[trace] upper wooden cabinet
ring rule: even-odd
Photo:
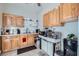
[[[79,3],[72,3],[71,8],[72,6],[72,11],[73,17],[75,17],[79,16]]]
[[[62,22],[63,16],[63,4],[60,4],[59,8],[60,10],[60,16],[59,14],[60,18],[61,23]]]
[[[43,23],[44,27],[49,27],[49,13],[46,13],[45,15],[44,13],[43,20],[44,18]]]
[[[62,4],[62,13],[63,11],[62,20],[61,18],[62,22],[67,22],[76,21],[78,19],[76,19],[78,15],[77,14],[78,11],[76,10],[78,10],[77,5],[77,4],[72,3],[74,4],[70,3],[66,3]],[[61,12],[60,11],[60,13],[61,13]]]
[[[79,17],[79,6],[78,8],[79,4],[79,3],[62,3],[56,8],[55,8],[47,13],[45,15],[44,13],[43,20],[44,27],[57,26],[61,26],[65,24],[63,23],[75,21],[78,20],[77,17],[78,15]]]
[[[72,12],[71,5],[70,3],[61,4],[63,5],[63,20],[67,20],[67,19],[72,17],[72,13],[70,12]]]
[[[52,26],[53,24],[54,17],[53,19],[54,15],[53,11],[50,11],[49,14],[49,21],[50,21],[49,25]]]
[[[52,26],[55,26],[56,24],[56,14],[57,12],[55,8],[53,11],[52,23]]]
[[[11,21],[12,23],[13,16],[5,13],[3,13],[3,17],[2,22],[3,27],[10,27],[11,25]]]
[[[60,20],[60,7],[57,7],[57,8],[45,14],[43,18],[43,23],[45,27],[46,27],[59,26],[63,25],[63,24]]]
[[[54,13],[53,22],[53,26],[62,26],[63,24],[60,20],[60,7],[55,8],[57,9],[54,9],[53,15]]]
[[[17,20],[16,22],[16,16],[13,16],[13,19],[11,19],[11,26],[16,27],[17,25],[16,24]]]
[[[16,19],[16,23],[17,21],[16,26],[21,27],[25,26],[24,25],[24,18],[21,16],[17,16]]]
[[[24,18],[22,16],[18,16],[6,13],[3,13],[3,17],[2,22],[3,27],[12,27],[10,26],[15,27],[23,27],[24,25]]]

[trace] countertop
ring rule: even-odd
[[[55,39],[47,37],[45,37],[41,35],[39,35],[39,37],[49,42],[55,43],[60,42],[60,39]]]
[[[28,33],[24,34],[16,34],[4,35],[0,35],[1,36],[11,36],[22,35],[33,34],[39,34],[37,33]]]

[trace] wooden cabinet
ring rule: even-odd
[[[3,27],[12,27],[10,26],[15,27],[23,27],[24,25],[24,20],[23,16],[18,16],[6,13],[3,13],[3,18],[2,23]]]
[[[3,36],[2,39],[2,52],[6,52],[11,50],[11,39],[10,38],[12,37]]]
[[[20,42],[19,44],[20,40],[19,42],[19,36],[13,36],[11,42],[12,50],[16,49],[20,47]]]
[[[79,3],[76,3],[76,9],[75,7],[76,13],[76,15],[79,16]]]
[[[63,8],[62,7],[63,11],[62,9],[63,15],[62,22],[67,22],[76,21],[77,19],[76,20],[77,16],[76,17],[77,13],[76,15],[77,11],[77,5],[75,4],[69,3],[66,3],[62,4]],[[60,13],[61,13],[61,12],[60,11]]]
[[[68,22],[77,21],[78,19],[77,18],[79,15],[79,6],[78,8],[79,4],[79,3],[62,3],[56,8],[55,8],[47,13],[45,15],[44,13],[43,19],[43,23],[44,27],[58,26],[60,26],[64,25],[64,23]]]
[[[24,18],[21,16],[17,16],[16,19],[16,23],[17,21],[16,26],[21,27],[25,26],[24,25]]]
[[[34,36],[34,34],[28,34],[28,46],[32,46],[36,43],[33,41],[35,41]]]
[[[54,15],[53,18],[53,25],[51,26],[62,26],[63,24],[62,22],[61,24],[60,17],[60,7],[56,7],[58,8],[54,9],[53,14]]]
[[[1,41],[0,47],[0,51],[1,49],[3,53],[17,49],[26,47],[33,46],[35,43],[35,38],[34,40],[35,34],[25,34],[23,35],[18,35],[12,36],[6,35],[8,36],[0,36],[0,40],[1,38],[0,43]]]
[[[46,27],[47,26],[46,23],[47,25],[46,19],[46,15],[44,15],[43,18],[43,26]]]
[[[60,18],[61,23],[62,22],[63,16],[63,4],[61,3],[59,7],[60,11],[60,16],[59,14]]]
[[[16,22],[16,16],[13,16],[13,19],[11,19],[11,26],[16,27],[17,27],[16,24],[17,20]]]
[[[60,11],[59,13],[60,10],[58,6],[56,9],[56,18],[55,23],[56,27],[58,24],[58,26],[61,25],[60,18],[59,19]]]
[[[73,17],[75,17],[79,16],[79,3],[72,3],[71,7],[72,9],[72,13]]]
[[[55,26],[56,22],[56,9],[54,9],[53,14],[53,26]]]
[[[49,27],[49,13],[45,13],[47,14],[44,14],[43,19],[43,23],[44,27]]]
[[[49,21],[50,21],[49,25],[52,26],[53,26],[53,22],[54,18],[53,20],[54,14],[53,10],[49,12]]]
[[[11,22],[13,21],[10,21],[14,18],[10,15],[5,13],[3,13],[3,17],[2,22],[3,27],[10,27],[11,26]]]
[[[63,6],[63,21],[66,21],[67,19],[72,17],[71,11],[72,9],[71,8],[71,4],[69,3],[64,3]]]
[[[20,40],[19,38],[20,42],[20,48],[27,47],[27,43],[28,41],[27,42],[27,38],[28,40],[27,35],[20,35]]]
[[[45,27],[47,27],[57,26],[61,26],[65,23],[62,23],[60,20],[60,7],[58,7],[53,10],[45,14],[43,19],[44,21],[43,22]]]
[[[20,43],[20,48],[31,46],[33,46],[35,43],[34,34],[29,34],[25,35],[20,35],[20,42],[19,45]]]

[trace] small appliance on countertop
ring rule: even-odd
[[[53,31],[47,28],[46,27],[45,31],[40,31],[41,35],[47,37],[49,37],[55,39],[61,39],[62,35],[62,33],[61,32]]]
[[[17,34],[20,34],[20,29],[17,29]]]
[[[5,35],[9,35],[10,34],[10,30],[9,29],[5,29],[7,30],[4,30],[2,34]]]

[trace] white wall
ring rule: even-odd
[[[6,8],[4,12],[11,13],[17,15],[24,16],[26,18],[30,18],[34,20],[35,18],[36,20],[36,14],[37,8],[33,5],[35,4],[30,4],[18,3],[13,3],[9,4],[6,4]]]
[[[31,3],[8,3],[10,4],[7,3],[3,5],[5,6],[5,7],[3,12],[12,14],[20,16],[24,16],[25,19],[29,19],[28,18],[33,20],[32,25],[36,26],[37,24],[36,25],[37,15],[39,14],[37,14],[40,8],[35,4]],[[24,23],[28,25],[27,26],[32,29],[35,29],[35,27],[30,27],[28,23]],[[26,22],[27,22],[27,21],[26,20]],[[25,27],[26,27],[26,26],[25,26]]]
[[[79,35],[77,34],[78,32],[78,22],[72,22],[68,23],[64,23],[66,24],[63,26],[55,27],[50,28],[53,30],[53,28],[55,28],[55,32],[56,31],[62,32],[62,38],[64,38],[68,35],[66,34],[74,33],[75,35]],[[45,4],[42,4],[42,9],[41,13],[38,14],[40,14],[39,18],[40,22],[39,24],[41,25],[39,27],[42,31],[43,29],[43,14],[51,10],[52,10],[58,6],[60,5],[56,3],[52,4],[54,3],[47,4],[49,3]],[[60,48],[63,49],[63,48],[64,47]],[[62,42],[63,42],[63,41],[62,40]]]
[[[0,29],[2,26],[2,12],[3,12],[5,7],[4,4],[0,3]]]
[[[60,5],[57,3],[43,3],[42,5],[41,3],[41,8],[40,12],[38,16],[39,22],[39,26],[40,30],[43,30],[43,14],[51,10],[52,9],[56,8],[56,6]]]

